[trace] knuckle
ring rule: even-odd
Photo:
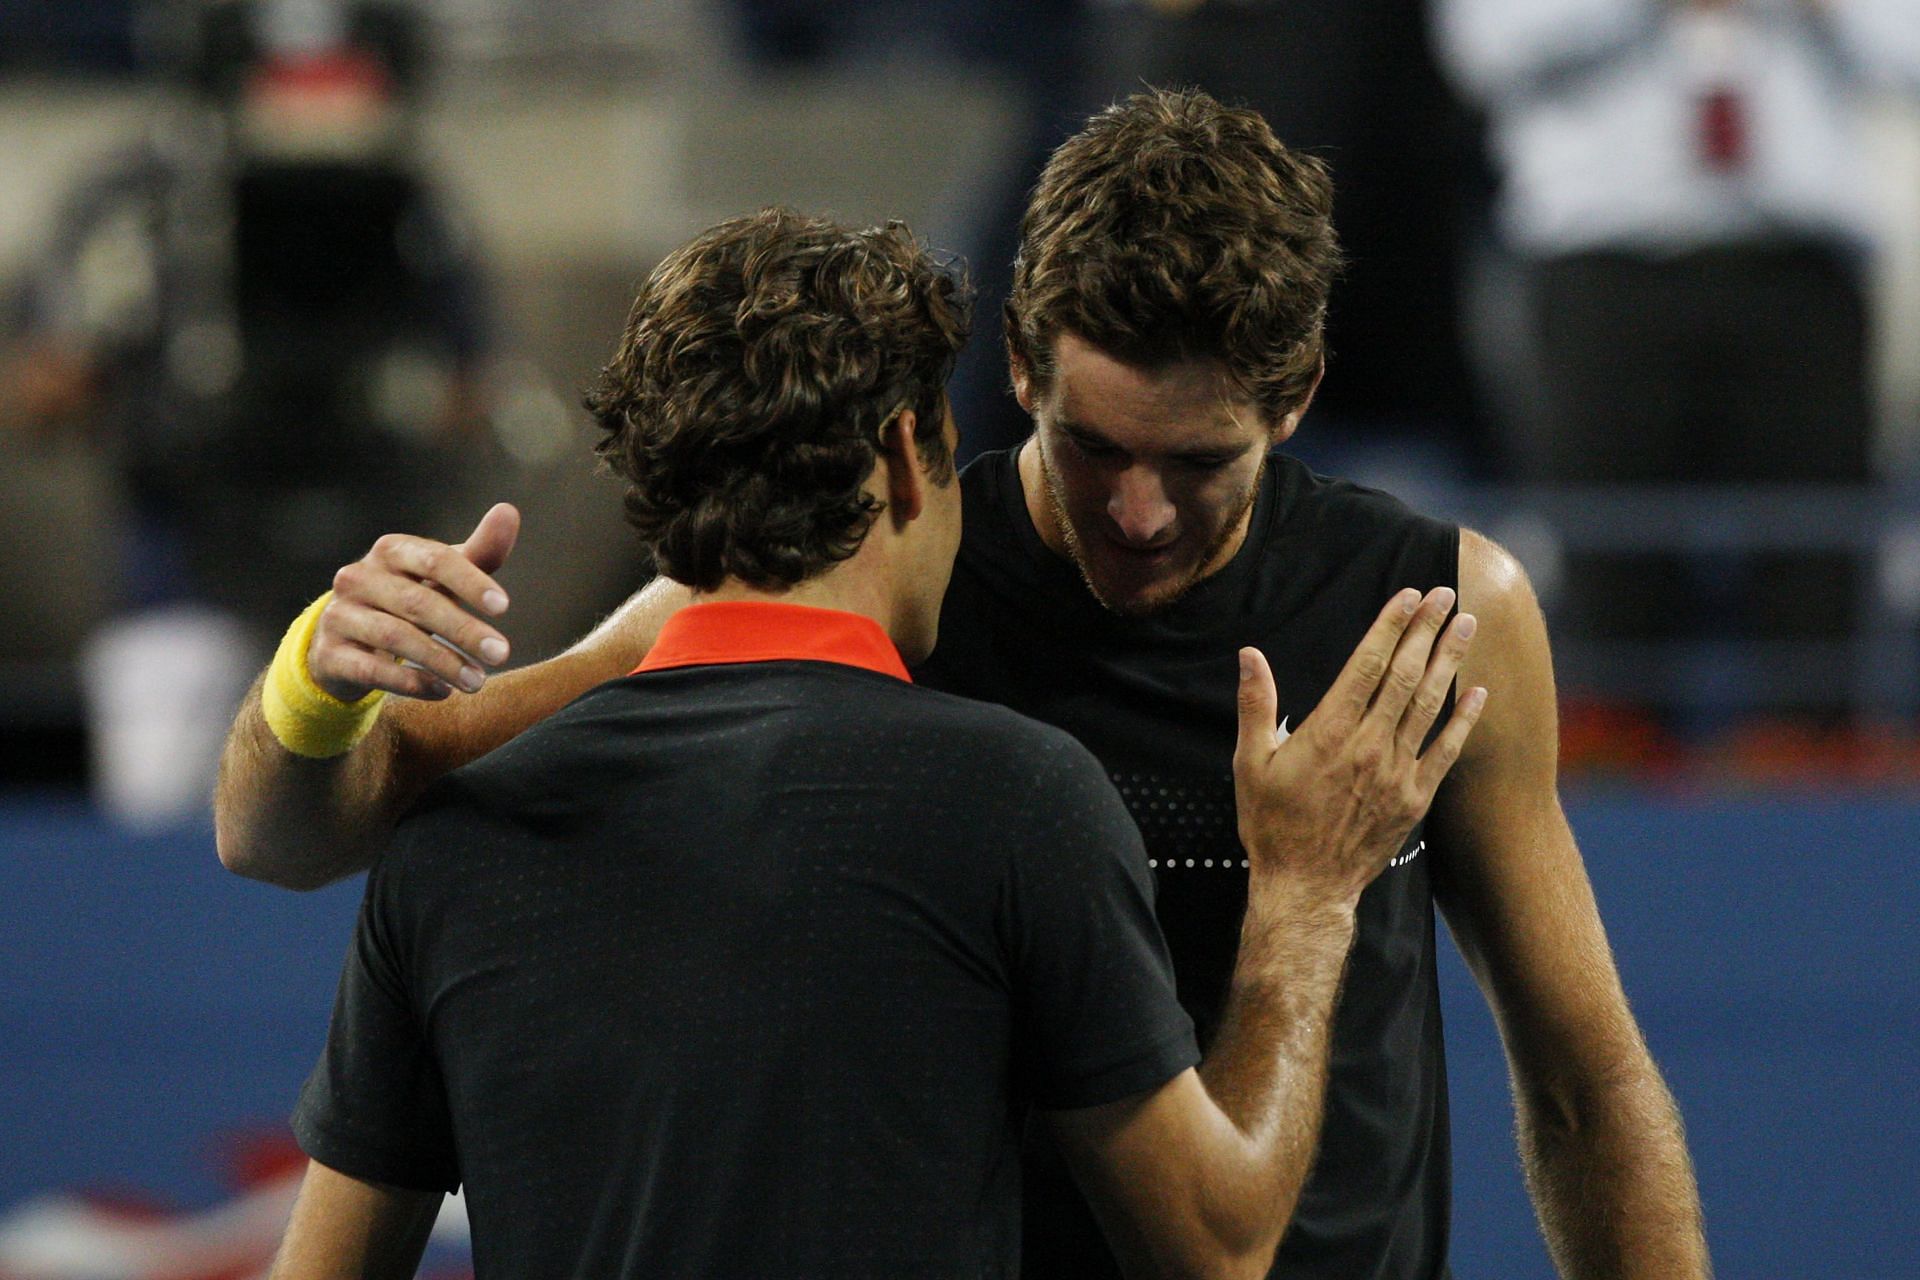
[[[396,592],[396,603],[402,615],[415,620],[424,618],[430,610],[436,597],[429,589],[416,582],[409,582]]]
[[[326,641],[317,635],[306,656],[307,667],[310,674],[316,677],[325,677],[342,673],[348,662],[344,660],[351,653],[340,646]]]
[[[351,650],[342,649],[331,653],[323,665],[310,662],[310,673],[316,677],[329,677],[364,683],[370,665],[365,654]]]
[[[1385,656],[1373,651],[1366,651],[1356,657],[1355,672],[1369,683],[1377,682],[1384,676],[1389,664]]]
[[[332,586],[336,596],[351,596],[362,577],[361,565],[357,562],[340,567],[334,575]]]
[[[412,628],[390,615],[379,615],[371,630],[370,638],[375,646],[389,653],[399,654],[411,639]]]
[[[404,541],[401,535],[390,533],[378,536],[370,550],[370,558],[390,559],[397,555],[404,545]]]

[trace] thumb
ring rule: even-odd
[[[521,516],[512,504],[501,502],[488,510],[459,549],[476,567],[489,574],[495,572],[505,563],[515,544],[520,528]]]
[[[1249,647],[1239,650],[1240,676],[1237,699],[1238,735],[1235,754],[1236,764],[1261,762],[1274,751],[1279,741],[1276,729],[1278,707],[1277,690],[1269,664],[1260,650]]]

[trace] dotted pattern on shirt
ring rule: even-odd
[[[1114,771],[1111,776],[1149,851],[1149,867],[1160,872],[1245,871],[1249,865],[1239,844],[1233,784],[1230,776],[1208,781],[1143,772]]]

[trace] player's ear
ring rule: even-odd
[[[1016,399],[1023,411],[1032,416],[1034,402],[1031,367],[1024,355],[1016,348],[1010,337],[1007,343],[1007,352],[1010,378]]]
[[[917,518],[927,502],[926,487],[931,483],[926,464],[916,444],[917,416],[912,408],[902,408],[882,426],[877,463],[885,469],[887,510],[897,524]]]
[[[1290,438],[1297,430],[1320,385],[1325,373],[1325,361],[1323,356],[1317,367],[1311,384],[1302,399],[1272,429],[1271,445],[1278,445]]]

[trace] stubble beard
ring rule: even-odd
[[[1222,525],[1205,552],[1182,577],[1165,587],[1152,589],[1129,600],[1115,600],[1104,592],[1091,573],[1082,540],[1067,511],[1055,472],[1050,463],[1045,445],[1036,432],[1034,441],[1043,481],[1046,502],[1067,549],[1069,557],[1090,594],[1105,610],[1120,616],[1134,618],[1149,616],[1171,607],[1214,572],[1215,563],[1240,528],[1256,498],[1268,463],[1264,453],[1253,479],[1234,506],[1233,516]]]

